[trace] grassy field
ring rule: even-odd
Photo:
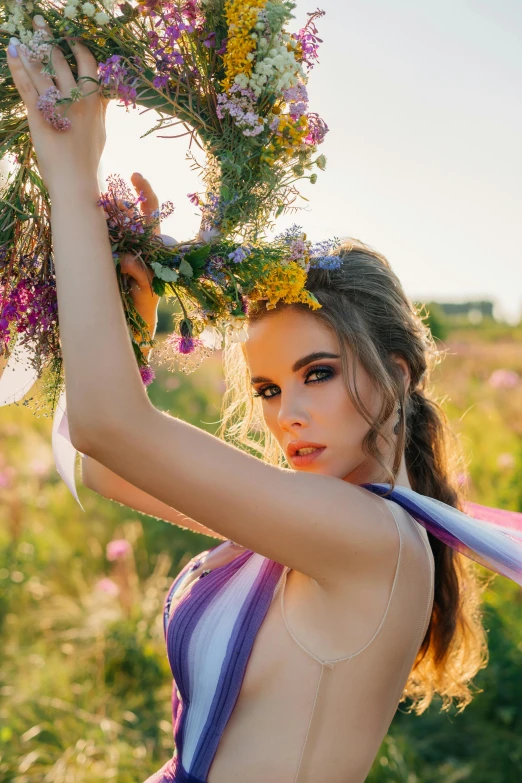
[[[161,607],[170,581],[189,558],[217,542],[136,513],[96,495],[78,482],[83,513],[56,472],[51,453],[51,418],[37,417],[23,405],[4,407],[0,413],[0,658],[0,782],[5,783],[92,783],[106,780],[121,783],[140,783],[172,755],[170,708],[171,678],[162,636]],[[462,715],[440,714],[437,700],[421,718],[398,712],[368,780],[372,783],[454,783],[465,780],[481,783],[518,783],[522,778],[522,608],[520,588],[499,576],[486,593],[485,618],[490,640],[491,663],[474,681],[480,692]],[[522,511],[522,330],[494,326],[454,331],[440,344],[446,355],[434,374],[436,392],[461,440],[466,461],[458,477],[472,501]],[[158,407],[212,432],[216,430],[223,384],[218,357],[207,361],[199,371],[188,377],[160,370],[149,394]]]

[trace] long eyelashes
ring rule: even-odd
[[[308,370],[305,376],[305,382],[308,382],[309,376],[316,374],[325,374],[327,377],[318,378],[313,381],[309,381],[309,383],[321,383],[329,380],[335,375],[333,368],[329,367],[315,367]],[[269,400],[275,398],[278,394],[273,394],[268,396],[264,393],[270,389],[277,389],[278,387],[274,385],[268,385],[263,387],[258,391],[253,391],[253,396],[262,398],[264,400]]]

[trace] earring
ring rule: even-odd
[[[394,434],[398,434],[399,430],[399,426],[401,417],[402,409],[401,403],[399,401],[399,405],[397,410],[398,418],[393,430]]]

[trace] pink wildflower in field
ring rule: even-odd
[[[111,579],[106,576],[98,581],[95,587],[95,590],[106,593],[112,596],[117,596],[119,593],[119,588],[117,584]]]
[[[498,389],[503,388],[514,388],[520,383],[520,377],[516,372],[506,369],[496,369],[491,375],[488,382],[489,382],[490,387]]]
[[[12,487],[13,483],[12,479],[14,478],[16,471],[12,466],[6,466],[0,469],[0,488],[7,488]]]
[[[109,561],[114,561],[122,558],[126,556],[131,549],[131,543],[125,539],[116,539],[111,541],[107,544],[106,551],[106,556]]]
[[[461,473],[458,473],[456,478],[458,486],[467,486],[470,482],[470,475],[463,472],[459,472]]]
[[[500,454],[497,459],[497,466],[502,469],[509,469],[515,467],[516,461],[514,455],[508,452]]]
[[[34,458],[29,464],[29,468],[32,474],[35,474],[42,478],[48,476],[50,468],[49,462],[38,458]]]

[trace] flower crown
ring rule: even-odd
[[[201,213],[201,229],[192,242],[179,243],[153,230],[175,209],[168,201],[147,222],[138,210],[144,192],[136,198],[122,178],[112,174],[98,203],[106,213],[112,253],[135,354],[145,384],[154,375],[141,351],[142,345],[155,345],[132,302],[118,260],[126,252],[140,257],[153,272],[152,287],[157,296],[176,297],[181,313],[175,320],[176,331],[166,339],[159,358],[189,372],[228,335],[233,340],[244,339],[248,302],[264,299],[270,309],[279,301],[305,303],[315,310],[321,305],[305,287],[307,272],[313,266],[338,267],[337,239],[313,245],[297,225],[267,242],[263,236],[282,212],[296,209],[299,179],[314,183],[327,160],[316,152],[328,130],[323,120],[308,108],[307,75],[317,61],[319,40],[315,22],[325,13],[317,9],[296,34],[285,30],[296,4],[287,0],[141,0],[119,3],[114,0],[8,0],[0,9],[0,38],[17,34],[26,58],[41,63],[43,72],[53,75],[51,49],[59,45],[75,73],[76,65],[66,39],[80,36],[98,61],[98,80],[78,79],[78,87],[65,97],[53,86],[39,98],[38,108],[59,133],[71,127],[67,112],[71,104],[96,90],[126,106],[152,108],[156,122],[147,133],[178,126],[207,154],[205,167],[200,166],[191,150],[187,155],[199,169],[205,190],[188,196]],[[0,355],[9,355],[14,340],[31,351],[31,361],[38,376],[46,375],[45,393],[52,408],[63,382],[51,240],[49,195],[36,171],[24,107],[8,78],[0,89],[0,157],[7,155],[15,165],[0,193]],[[43,15],[54,37],[32,29],[32,14]]]

